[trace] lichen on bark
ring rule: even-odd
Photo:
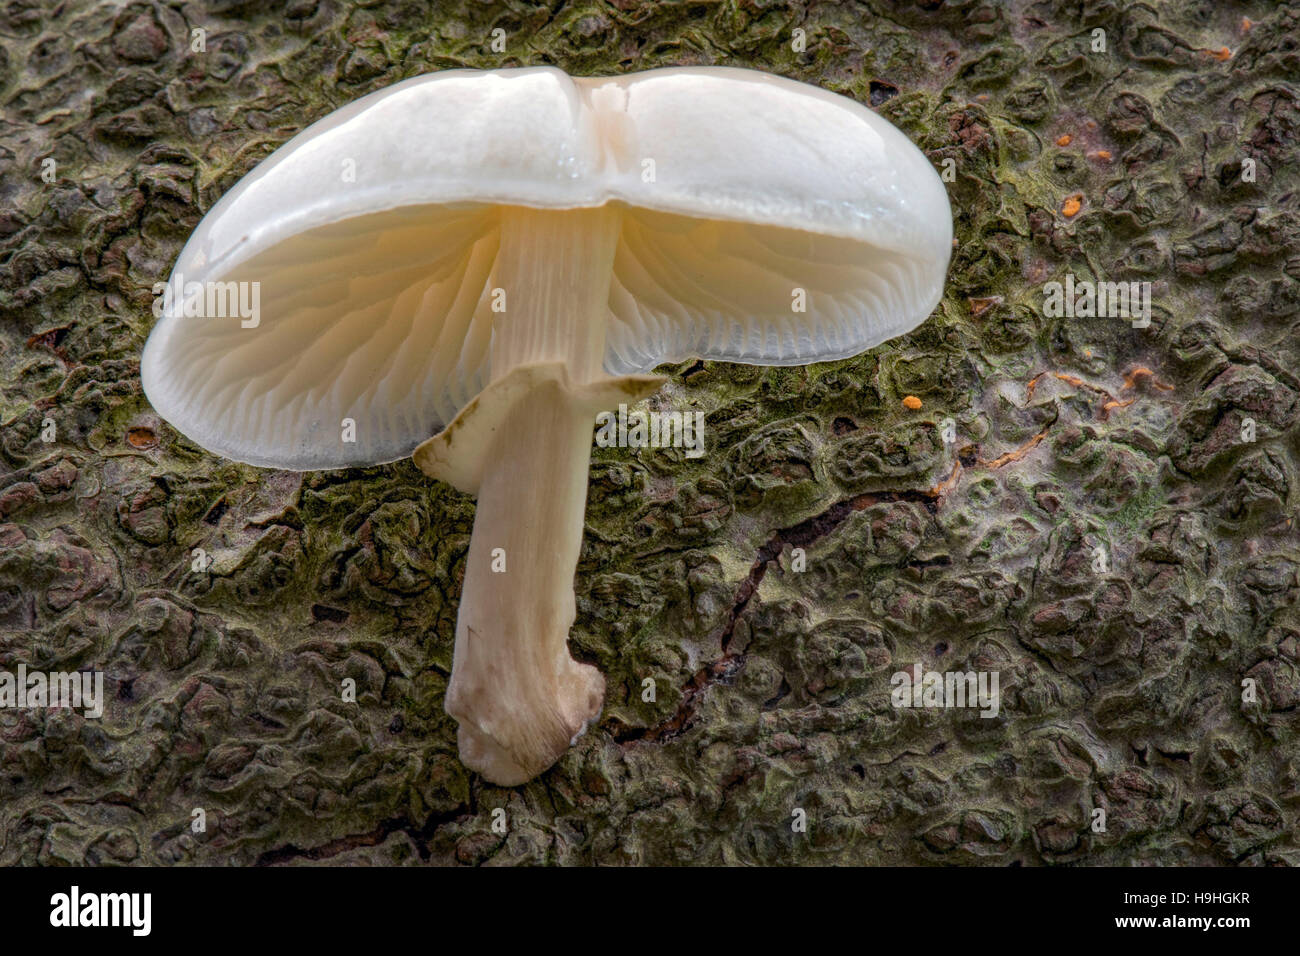
[[[965,864],[1296,863],[1299,544],[1294,526],[1300,254],[1296,150],[1300,134],[1300,5],[1257,2],[633,2],[99,3],[14,0],[0,14],[0,666],[103,670],[112,700],[100,721],[64,711],[0,710],[0,863],[868,863]],[[604,717],[551,772],[513,791],[484,785],[457,762],[454,724],[441,709],[474,502],[424,478],[412,464],[307,475],[262,471],[210,457],[157,419],[140,392],[138,366],[154,295],[191,230],[220,195],[299,129],[358,96],[430,70],[540,64],[591,75],[694,63],[766,69],[848,95],[881,111],[948,170],[957,238],[948,291],[937,313],[914,333],[849,361],[787,370],[686,362],[654,403],[706,412],[709,451],[595,450],[572,649],[608,678]],[[1000,672],[999,716],[893,708],[889,675],[909,666]],[[1152,324],[1046,317],[1043,284],[1065,275],[1152,283]],[[192,572],[195,548],[213,559],[209,572]],[[507,834],[493,830],[493,809],[506,809]]]

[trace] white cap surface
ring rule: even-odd
[[[200,223],[177,262],[172,278],[192,283],[259,283],[257,324],[231,317],[186,317],[180,297],[158,322],[145,349],[141,372],[148,398],[165,418],[200,445],[233,459],[276,467],[310,470],[401,459],[446,424],[487,382],[497,224],[504,207],[578,208],[616,202],[626,206],[611,286],[605,367],[612,374],[645,372],[662,363],[695,357],[772,365],[802,364],[854,355],[920,324],[941,298],[951,248],[952,220],[945,189],[925,156],[891,124],[849,99],[780,77],[734,68],[664,69],[614,78],[575,79],[552,67],[491,71],[446,71],[408,80],[344,106],[294,137],[227,193]],[[355,421],[355,443],[340,440],[343,419]]]

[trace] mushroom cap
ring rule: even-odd
[[[946,191],[926,157],[894,126],[851,99],[777,76],[733,68],[669,68],[611,78],[573,78],[553,67],[488,71],[452,70],[409,79],[342,107],[292,138],[229,191],[201,221],[176,262],[172,280],[199,291],[227,282],[257,283],[260,308],[255,328],[237,318],[184,316],[195,295],[175,297],[154,328],[141,358],[144,389],[159,414],[203,447],[237,461],[302,470],[378,463],[400,459],[450,421],[490,380],[493,272],[501,216],[511,205],[562,210],[618,203],[625,208],[610,288],[605,371],[629,375],[693,357],[755,364],[792,365],[848,357],[918,326],[940,300],[951,249],[952,221]],[[338,441],[343,418],[356,421],[356,441]]]

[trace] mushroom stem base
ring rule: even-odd
[[[651,392],[661,380],[646,375],[571,386],[561,364],[522,366],[483,393],[476,406],[416,452],[416,463],[433,475],[446,478],[438,462],[478,458],[480,465],[456,483],[479,493],[457,624],[453,668],[445,710],[458,721],[461,762],[493,783],[510,786],[526,782],[554,763],[601,712],[605,680],[595,668],[572,660],[566,641],[575,616],[573,581],[581,546],[595,412],[610,403]]]

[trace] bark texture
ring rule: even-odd
[[[0,864],[586,863],[1293,864],[1300,807],[1300,539],[1295,531],[1300,297],[1300,4],[1208,0],[858,3],[770,2],[132,2],[13,0],[0,9],[0,669],[102,669],[111,701],[101,721],[65,711],[0,710]],[[462,768],[443,704],[474,502],[403,464],[304,476],[245,468],[208,456],[158,421],[140,392],[138,366],[154,295],[202,213],[257,162],[307,124],[364,93],[429,70],[547,63],[581,75],[683,64],[740,64],[812,82],[873,105],[949,169],[958,243],[944,303],[917,332],[850,361],[790,370],[693,363],[675,368],[659,405],[707,412],[708,452],[595,450],[572,651],[607,675],[605,714],[551,772],[519,789],[490,788]],[[999,671],[1001,714],[893,708],[889,675],[917,663],[926,669]],[[1068,272],[1079,278],[1152,282],[1152,323],[1045,317],[1043,284]],[[195,548],[213,557],[209,572],[192,572]]]

